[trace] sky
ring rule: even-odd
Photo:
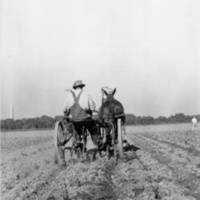
[[[169,116],[178,113],[193,115],[200,114],[200,4],[198,0],[98,0],[2,0],[0,7],[0,58],[1,64],[0,68],[1,84],[1,119],[10,118],[10,105],[14,104],[14,119],[39,117],[43,115],[51,116],[62,115],[63,105],[66,93],[65,89],[71,89],[75,80],[81,80],[87,85],[84,89],[91,94],[98,109],[101,104],[101,87],[106,86],[117,89],[115,96],[124,106],[126,113],[133,114],[137,116]]]

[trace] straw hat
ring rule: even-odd
[[[84,84],[83,83],[81,80],[77,80],[76,82],[75,80],[73,87],[74,89],[78,87],[84,87],[86,85]]]

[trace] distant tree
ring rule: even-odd
[[[146,116],[148,117],[143,117],[143,124],[154,124],[154,118],[150,116]]]
[[[7,127],[7,130],[14,130],[15,128],[14,120],[12,119],[7,119],[5,120],[4,121],[4,127]]]
[[[196,115],[195,117],[197,118],[198,122],[200,122],[200,115]],[[191,118],[192,118],[192,117],[191,116]]]
[[[176,122],[177,122],[181,123],[187,121],[185,119],[185,115],[183,113],[179,113],[175,115]]]
[[[54,120],[57,121],[59,121],[63,119],[63,115],[58,115],[60,116],[55,116]]]
[[[129,124],[136,124],[136,116],[132,114],[126,114],[126,122],[127,126]]]
[[[160,116],[159,117],[155,119],[155,123],[158,124],[163,124],[168,123],[168,119],[166,117]]]
[[[16,120],[14,121],[15,129],[22,129],[24,124],[23,125],[23,121],[21,120]]]
[[[9,130],[9,124],[5,121],[7,120],[1,120],[1,130]]]
[[[176,119],[175,116],[171,115],[168,119],[168,123],[176,123]]]
[[[41,117],[40,121],[42,122],[43,126],[43,128],[52,128],[54,126],[55,120],[54,118],[46,116],[47,115],[45,115]]]
[[[29,119],[22,120],[24,121],[23,128],[24,129],[31,129],[32,127],[32,119],[28,118]]]
[[[144,125],[142,124],[144,124],[144,120],[143,116],[138,116],[136,120],[136,124]]]

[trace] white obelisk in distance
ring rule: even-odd
[[[12,103],[10,106],[10,118],[14,120],[14,108]]]

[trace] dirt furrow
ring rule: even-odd
[[[136,135],[131,135],[131,139],[135,142],[133,143],[137,145],[147,153],[153,159],[154,159],[172,173],[174,178],[172,183],[177,183],[175,184],[181,187],[179,188],[183,188],[184,194],[195,197],[195,198],[200,199],[200,171],[199,166],[200,161],[198,157],[193,156],[193,160],[190,156],[190,162],[188,162],[188,157],[189,159],[188,153],[185,153],[182,149],[176,148],[171,148],[171,145],[168,146],[168,148],[158,141],[155,141],[152,139],[147,138],[140,134],[140,136]],[[148,159],[146,158],[143,162],[148,164],[149,165]]]
[[[14,200],[12,199],[25,200],[81,200],[128,200],[132,199],[137,200],[200,200],[200,189],[199,174],[200,164],[197,160],[198,156],[193,154],[185,149],[180,148],[170,143],[171,139],[161,135],[158,133],[149,138],[147,134],[127,134],[129,144],[124,148],[125,152],[125,158],[124,162],[115,162],[113,158],[109,160],[104,156],[101,158],[97,156],[97,160],[93,162],[89,160],[85,159],[70,158],[68,150],[66,151],[67,167],[60,167],[53,162],[53,139],[52,134],[47,133],[43,135],[39,133],[29,138],[25,137],[18,138],[18,144],[21,148],[17,148],[9,153],[3,152],[3,159],[1,163],[2,175],[1,173],[2,200]],[[7,138],[7,144],[12,146],[14,143],[13,137]],[[175,138],[180,140],[178,144],[182,144],[181,136],[177,132]],[[38,137],[44,137],[40,141]],[[88,141],[89,147],[91,141]],[[158,137],[157,141],[154,137]],[[9,149],[9,146],[4,148]]]
[[[199,146],[200,148],[200,138],[198,133],[198,135],[194,133],[190,132],[181,133],[181,135],[185,136],[181,138],[183,139],[178,138],[178,139],[173,138],[173,141],[171,136],[170,138],[169,135],[170,134],[163,136],[165,137],[160,137],[156,134],[141,134],[140,133],[141,137],[145,137],[153,140],[150,141],[157,141],[157,142],[162,144],[166,144],[172,147],[173,148],[179,148],[188,151],[188,152],[198,156],[200,155]],[[188,137],[189,134],[193,136]],[[163,133],[163,135],[166,134],[168,133]],[[136,136],[140,137],[139,135]],[[179,134],[180,136],[180,131]],[[174,134],[176,135],[175,132]]]
[[[1,152],[3,153],[5,152],[6,154],[10,153],[19,149],[21,149],[32,146],[42,143],[49,142],[47,141],[52,141],[53,137],[51,136],[47,137],[37,136],[39,137],[35,137],[30,140],[30,137],[19,138],[15,137],[11,139],[9,138],[2,138],[1,145]]]

